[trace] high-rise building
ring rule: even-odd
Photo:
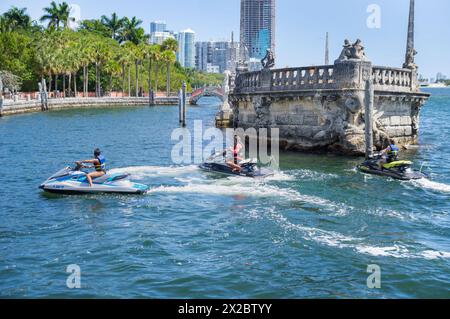
[[[165,32],[152,32],[150,35],[150,43],[153,44],[157,44],[161,45],[164,41],[170,38],[175,38],[173,34],[172,33],[168,31],[163,31]]]
[[[167,27],[166,22],[162,21],[155,21],[150,23],[150,33],[159,32],[163,32],[167,31]]]
[[[212,61],[212,47],[213,43],[211,42],[197,42],[195,46],[196,46],[196,50],[195,61],[196,69],[200,71],[207,72],[207,67]]]
[[[201,42],[196,42],[196,54],[195,61],[196,69],[205,72],[212,73],[211,69],[215,73],[222,73],[226,70],[234,71],[237,63],[237,59],[239,56],[239,47],[238,43],[234,43],[233,36],[231,41]]]
[[[242,59],[255,58],[260,59],[264,57],[267,49],[271,49],[275,53],[275,0],[241,0],[240,40],[242,53],[248,52],[246,57]]]
[[[195,45],[195,32],[190,29],[179,32],[177,37],[179,48],[177,55],[177,60],[183,67],[190,68],[195,68],[195,52],[196,54]]]

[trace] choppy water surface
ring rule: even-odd
[[[404,155],[430,174],[430,178],[419,182],[403,182],[360,174],[353,169],[360,159],[298,154],[281,154],[281,172],[266,181],[255,181],[238,177],[222,178],[202,173],[194,166],[172,166],[170,159],[171,147],[170,134],[177,124],[177,107],[104,109],[59,111],[0,118],[0,213],[0,297],[63,297],[238,298],[297,298],[450,297],[450,90],[433,90],[434,96],[422,111],[421,147]],[[151,185],[152,191],[144,196],[62,196],[46,195],[36,188],[46,177],[75,160],[89,157],[94,146],[101,146],[109,160],[109,166],[132,173],[134,180]],[[189,120],[203,118],[211,125],[218,106],[216,100],[204,100],[202,106],[189,108]],[[66,287],[66,267],[71,264],[80,265],[82,289],[71,290]],[[382,274],[382,288],[373,290],[366,287],[368,264],[380,265]]]

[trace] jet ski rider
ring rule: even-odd
[[[391,163],[397,160],[400,149],[399,148],[396,144],[394,139],[390,139],[389,141],[390,145],[385,149],[381,152],[380,167],[382,170],[384,164]]]
[[[93,185],[93,179],[100,177],[106,174],[106,160],[104,156],[100,154],[102,153],[101,152],[98,148],[94,150],[94,159],[79,161],[75,163],[80,166],[81,166],[85,163],[93,164],[93,169],[94,167],[95,171],[88,174],[86,176],[90,186],[91,188]]]
[[[234,145],[233,149],[227,149],[230,150],[233,154],[233,161],[229,160],[225,163],[231,168],[233,172],[241,172],[242,169],[239,163],[242,159],[240,156],[241,152],[243,148],[243,145],[239,136],[235,135],[234,138]],[[227,150],[224,151],[224,156],[226,156],[226,154]]]

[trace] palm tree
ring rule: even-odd
[[[166,96],[168,97],[170,96],[171,80],[170,74],[171,70],[171,65],[176,61],[176,57],[174,52],[172,51],[164,51],[161,56],[161,60],[166,64],[166,72],[167,76],[166,81]]]
[[[14,6],[12,8],[3,14],[3,18],[9,29],[13,29],[17,28],[26,30],[27,29],[31,27],[31,20],[30,16],[26,13],[27,9],[26,8],[22,8],[20,9]]]
[[[131,20],[128,18],[124,18],[123,23],[123,29],[122,27],[121,33],[119,37],[120,42],[132,41],[136,46],[137,45],[145,41],[148,37],[145,33],[144,29],[139,26],[142,24],[142,20],[140,20],[135,17],[134,16]]]
[[[93,50],[93,54],[95,66],[96,80],[96,97],[101,97],[101,73],[103,64],[111,59],[112,53],[111,48],[113,44],[107,40],[114,41],[111,39],[106,39],[98,36],[94,38],[92,46]]]
[[[176,56],[175,54],[178,50],[178,43],[175,39],[171,38],[169,38],[164,41],[162,45],[162,50],[163,48],[164,52],[162,56],[162,60],[166,63],[167,71],[166,69],[167,74],[166,87],[166,96],[170,96],[171,80],[170,74],[171,70],[171,64],[173,64],[176,60]]]
[[[117,40],[119,36],[119,34],[124,24],[125,19],[123,18],[118,18],[117,14],[113,13],[110,18],[104,15],[101,18],[101,20],[102,24],[110,30],[112,39]]]
[[[178,41],[173,38],[167,38],[162,44],[162,50],[164,51],[168,51],[177,52],[178,50]]]
[[[152,66],[154,63],[155,67],[155,79],[154,90],[155,94],[157,93],[158,89],[158,84],[159,66],[161,59],[161,46],[159,45],[153,45],[149,52],[149,57],[151,65],[150,64],[149,73],[149,77],[151,77],[151,72]]]
[[[45,13],[40,19],[41,22],[49,21],[48,24],[48,28],[53,28],[60,29],[60,24],[62,24],[64,28],[67,28],[70,20],[71,20],[70,15],[70,6],[65,2],[58,4],[54,1],[52,1],[49,7],[43,9]]]

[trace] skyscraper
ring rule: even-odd
[[[178,41],[179,49],[177,55],[177,60],[183,67],[190,68],[195,68],[195,33],[192,29],[188,29],[178,33]]]
[[[255,58],[260,59],[264,57],[267,49],[271,49],[275,53],[275,0],[241,0],[241,7],[240,36],[241,47],[243,52],[248,51],[249,58]]]
[[[150,23],[150,33],[159,32],[163,32],[167,31],[167,27],[166,22],[162,21],[155,21]]]

